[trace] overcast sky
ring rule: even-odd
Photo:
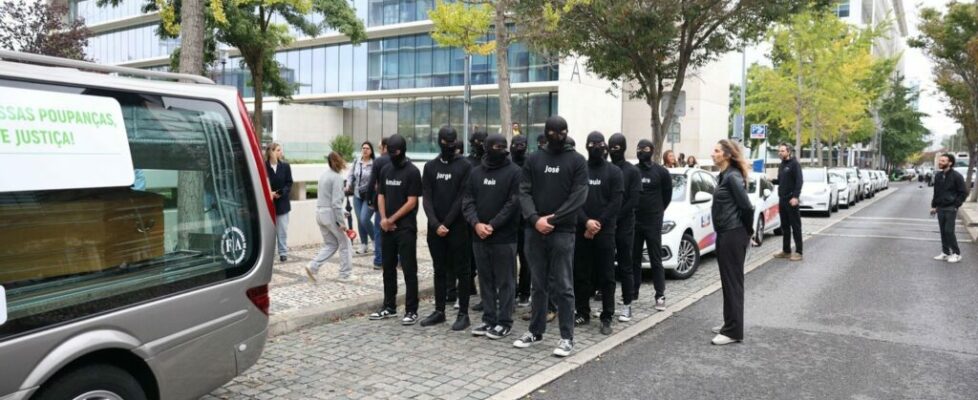
[[[946,103],[942,97],[937,91],[933,81],[932,64],[919,50],[904,46],[905,83],[919,82],[921,92],[919,104],[920,110],[928,115],[924,120],[924,124],[934,135],[934,143],[940,145],[940,137],[951,135],[958,129],[958,124],[952,119],[945,115]],[[908,31],[908,38],[916,36],[918,32],[916,27],[919,10],[924,7],[944,8],[948,0],[902,0],[906,16]],[[757,62],[770,65],[767,55],[770,46],[763,45],[747,50],[747,65]],[[741,57],[736,55],[731,63],[730,79],[732,83],[739,84],[741,77]]]

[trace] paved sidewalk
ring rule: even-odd
[[[964,226],[973,242],[978,242],[978,203],[974,202],[965,202],[959,210],[959,214],[964,223]]]

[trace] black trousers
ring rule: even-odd
[[[937,212],[937,216],[939,224],[942,246],[942,250],[943,254],[948,255],[955,254],[960,255],[960,250],[956,238],[955,229],[957,210],[956,208],[940,208]]]
[[[444,237],[439,237],[435,231],[429,230],[427,236],[427,241],[432,258],[434,273],[435,307],[437,311],[445,312],[446,304],[448,297],[447,293],[449,286],[448,276],[458,277],[459,283],[457,290],[459,306],[459,313],[464,314],[468,313],[471,273],[470,259],[468,253],[472,243],[466,226],[460,224],[451,228],[449,234]]]
[[[452,302],[458,298],[459,285],[460,279],[461,279],[456,270],[449,270],[446,274],[447,288],[446,295],[447,301]],[[477,294],[477,289],[475,277],[477,276],[477,269],[474,254],[471,249],[471,240],[467,246],[466,254],[468,253],[470,270],[467,276],[469,288],[468,295],[473,295]]]
[[[512,327],[513,321],[512,317],[515,286],[514,277],[515,273],[516,243],[503,243],[499,244],[487,243],[476,240],[471,246],[476,257],[478,275],[481,287],[481,298],[484,309],[482,321],[491,326],[498,325]]]
[[[635,289],[635,275],[632,266],[632,257],[634,237],[634,223],[630,223],[627,227],[618,229],[615,236],[616,248],[615,259],[617,263],[616,274],[616,278],[621,281],[622,295],[623,305],[630,305],[634,297],[633,293]]]
[[[742,227],[717,233],[716,250],[722,287],[724,324],[719,333],[736,340],[742,340],[744,324],[744,266],[747,249],[750,239],[746,229]]]
[[[416,248],[417,232],[412,230],[399,230],[392,232],[383,232],[382,244],[384,295],[384,307],[392,310],[396,310],[397,284],[397,266],[399,260],[403,271],[406,290],[406,312],[417,313],[418,309],[418,286]]]
[[[636,220],[632,259],[632,263],[634,281],[633,300],[638,298],[642,277],[641,271],[642,267],[643,246],[647,248],[650,262],[655,298],[665,297],[665,278],[661,258],[662,227],[664,212],[660,212],[650,217]]]
[[[781,221],[781,225],[783,240],[783,251],[786,253],[791,253],[791,239],[794,238],[795,246],[795,252],[802,255],[803,249],[800,208],[791,206],[788,199],[782,198],[779,202],[779,210]]]
[[[576,309],[577,314],[586,319],[590,319],[590,298],[596,289],[601,291],[602,301],[602,312],[599,318],[603,321],[610,321],[615,314],[614,293],[616,284],[614,278],[615,273],[614,260],[615,244],[614,235],[600,235],[593,239],[586,239],[581,233],[577,233],[575,246],[574,282]]]
[[[519,263],[518,282],[516,293],[516,296],[521,299],[529,299],[530,295],[531,285],[530,270],[524,250],[525,233],[522,224],[520,229],[518,229],[517,252],[517,258]]]
[[[573,339],[575,298],[573,284],[573,259],[575,244],[575,233],[555,231],[543,236],[531,228],[527,228],[525,237],[528,260],[532,269],[531,276],[533,281],[531,287],[531,317],[529,331],[537,335],[545,334],[548,308],[543,305],[551,301],[556,305],[558,325],[562,339]]]

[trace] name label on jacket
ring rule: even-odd
[[[641,181],[643,184],[647,184],[651,183],[651,180],[652,179],[643,177],[641,180]]]
[[[448,181],[452,180],[452,174],[449,173],[447,174],[439,172],[439,173],[435,175],[435,180],[444,180]]]
[[[589,184],[592,186],[600,186],[601,184],[601,180],[599,179],[589,179]]]
[[[555,167],[552,167],[546,164],[544,173],[549,173],[558,174],[560,170],[560,168],[559,166]]]
[[[402,182],[403,181],[397,180],[387,179],[386,181],[386,185],[389,186],[401,186]]]
[[[496,180],[494,179],[484,178],[483,185],[486,186],[495,186],[496,184]]]

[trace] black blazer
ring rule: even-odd
[[[274,200],[276,211],[276,215],[282,215],[290,212],[291,206],[289,198],[293,180],[290,165],[282,160],[278,162],[277,171],[273,171],[270,163],[266,160],[266,171],[270,182],[271,190],[279,193],[280,197]]]

